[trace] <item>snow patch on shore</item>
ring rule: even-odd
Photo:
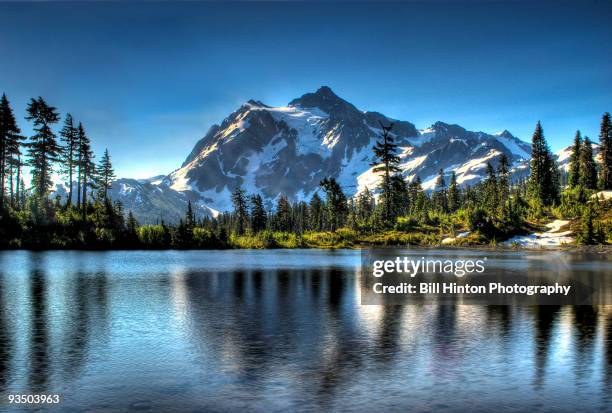
[[[566,220],[556,220],[546,225],[548,231],[540,233],[537,232],[532,234],[514,237],[501,244],[509,246],[513,245],[517,245],[528,247],[552,247],[565,245],[573,242],[575,240],[570,236],[573,232],[569,231],[558,232],[561,228],[570,222]]]
[[[457,240],[458,239],[467,237],[470,233],[470,231],[465,231],[467,232],[462,232],[456,235],[456,237],[448,237],[443,239],[441,243],[442,244],[444,245],[451,244]]]

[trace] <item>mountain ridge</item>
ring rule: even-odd
[[[142,222],[150,222],[152,218],[160,216],[169,221],[177,221],[184,213],[187,202],[191,201],[200,217],[231,209],[231,193],[239,185],[249,193],[259,193],[268,208],[272,208],[282,193],[292,201],[307,201],[318,189],[322,178],[335,177],[347,195],[352,196],[367,188],[376,191],[380,176],[372,171],[372,147],[381,134],[381,124],[393,124],[392,134],[398,147],[402,177],[410,182],[419,176],[425,190],[433,190],[440,168],[447,176],[454,171],[459,185],[472,185],[484,178],[488,161],[495,166],[503,153],[510,159],[512,178],[517,179],[528,175],[531,146],[506,130],[493,134],[477,131],[470,131],[459,125],[437,121],[427,128],[419,129],[410,121],[394,119],[376,111],[363,111],[337,95],[326,85],[313,92],[306,93],[283,106],[270,106],[259,100],[248,100],[217,124],[213,124],[195,144],[179,168],[166,175],[157,176],[147,180],[117,180],[120,189],[111,192],[128,207],[133,207],[134,214]]]

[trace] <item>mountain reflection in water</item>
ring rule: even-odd
[[[359,251],[44,252],[0,252],[0,393],[5,404],[7,393],[60,393],[63,402],[53,410],[87,409],[93,411],[301,411],[305,410],[382,411],[612,411],[612,306],[543,306],[539,307],[451,305],[361,306],[359,290]],[[599,275],[610,274],[608,267],[581,262],[581,269]]]

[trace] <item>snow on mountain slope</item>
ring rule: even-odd
[[[118,180],[112,191],[113,199],[119,200],[143,222],[155,222],[161,217],[169,222],[175,222],[183,215],[188,199],[193,202],[199,216],[214,214],[231,209],[231,193],[239,185],[249,193],[260,193],[268,207],[272,207],[280,195],[284,194],[292,201],[307,201],[319,188],[320,180],[329,177],[336,178],[347,195],[354,195],[365,189],[376,190],[381,176],[372,172],[372,147],[381,134],[381,125],[393,124],[392,134],[398,147],[403,177],[409,182],[420,177],[426,190],[433,190],[440,168],[444,171],[447,181],[454,170],[461,185],[474,184],[485,177],[487,161],[496,166],[502,153],[508,157],[516,177],[527,175],[530,146],[505,131],[495,135],[469,131],[457,125],[438,122],[420,131],[410,122],[393,119],[377,112],[362,111],[338,96],[329,87],[321,87],[316,92],[307,93],[284,106],[272,107],[259,101],[249,100],[217,125],[213,125],[195,145],[181,166],[167,176],[158,176],[144,180]]]
[[[292,201],[308,200],[319,187],[319,182],[326,177],[335,177],[349,196],[367,188],[372,190],[377,187],[380,177],[372,172],[372,147],[381,133],[381,124],[394,124],[392,132],[399,149],[403,176],[409,181],[419,176],[427,189],[432,189],[439,170],[443,169],[448,176],[454,169],[461,184],[472,184],[483,178],[487,161],[495,165],[503,152],[515,166],[529,158],[530,146],[505,131],[496,135],[468,131],[459,126],[439,122],[419,132],[412,123],[389,118],[377,112],[364,112],[339,97],[329,87],[322,87],[313,93],[308,93],[282,107],[271,107],[259,101],[249,100],[219,124],[212,126],[204,137],[198,142],[181,167],[164,178],[160,183],[178,192],[186,193],[218,211],[231,209],[231,192],[239,185],[250,193],[260,193],[270,207],[280,194],[286,194]]]

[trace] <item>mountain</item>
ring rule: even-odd
[[[410,122],[390,118],[380,113],[360,110],[325,86],[289,102],[286,106],[275,107],[250,99],[217,125],[213,125],[195,145],[179,169],[170,173],[143,180],[123,179],[114,182],[111,193],[114,200],[119,200],[143,223],[157,222],[161,216],[168,222],[177,222],[184,214],[188,200],[192,201],[198,217],[214,215],[221,211],[231,210],[231,193],[239,184],[249,193],[261,193],[268,207],[272,207],[281,193],[293,201],[308,200],[319,188],[319,182],[326,177],[335,177],[348,195],[354,195],[367,188],[376,191],[380,177],[372,172],[372,147],[381,134],[381,124],[393,124],[392,134],[399,147],[402,174],[408,182],[419,176],[425,189],[432,191],[440,168],[449,177],[453,170],[460,185],[474,184],[485,178],[487,162],[496,167],[502,153],[507,156],[511,164],[512,178],[528,176],[531,146],[506,130],[495,134],[467,130],[459,125],[437,122],[425,129],[419,130]],[[559,160],[564,169],[568,160],[564,151],[560,151]]]
[[[447,174],[455,170],[459,184],[473,184],[484,177],[487,161],[495,165],[502,153],[507,154],[516,174],[525,174],[531,146],[506,131],[494,135],[468,131],[460,126],[439,122],[424,130],[418,130],[412,123],[390,118],[378,112],[362,111],[336,95],[330,88],[325,86],[312,93],[308,93],[282,107],[273,107],[251,99],[231,114],[219,125],[213,125],[202,139],[197,143],[180,168],[165,177],[160,183],[178,192],[187,193],[217,211],[231,209],[231,193],[239,184],[250,193],[260,193],[270,206],[283,193],[293,201],[308,200],[319,187],[319,182],[326,177],[336,177],[346,193],[352,195],[368,187],[371,191],[377,187],[378,176],[372,172],[372,147],[381,132],[381,124],[393,123],[392,135],[399,146],[402,172],[407,181],[420,175],[425,189],[432,189],[439,169],[443,169]]]
[[[110,199],[121,202],[126,212],[131,210],[136,218],[141,223],[159,223],[162,219],[169,223],[177,223],[184,215],[187,208],[188,201],[192,200],[192,206],[196,217],[212,216],[217,214],[197,199],[193,199],[187,194],[173,190],[165,185],[160,185],[159,180],[166,176],[162,176],[141,180],[122,178],[114,181],[109,192]],[[61,196],[63,200],[67,200],[68,189],[66,184],[62,182],[62,178],[55,176],[54,181],[54,189],[52,197]],[[76,203],[76,183],[73,183],[73,202]]]

